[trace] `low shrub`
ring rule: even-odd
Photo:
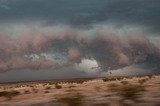
[[[0,97],[5,97],[9,99],[10,99],[15,96],[19,95],[21,93],[18,91],[1,91],[0,93]]]
[[[119,83],[122,83],[124,85],[128,84],[128,81],[122,81]]]
[[[48,89],[46,90],[52,89],[50,88],[52,87],[48,86],[44,89]]]
[[[63,87],[57,83],[55,85],[56,90],[57,89],[61,89]]]
[[[29,90],[25,90],[24,92],[25,94],[29,94],[31,92]]]
[[[144,79],[139,79],[138,81],[141,85],[145,83],[148,79],[146,78],[142,78]]]
[[[49,93],[49,91],[44,91],[44,93]]]
[[[72,94],[66,95],[62,97],[57,98],[57,101],[60,102],[65,103],[69,106],[81,106],[82,105],[82,101],[84,96],[81,96],[83,95],[76,93],[78,94],[74,94],[70,95]]]
[[[111,77],[109,78],[105,78],[101,79],[105,82],[110,81],[122,80],[124,78],[120,77]]]
[[[131,84],[121,85],[113,83],[108,86],[108,90],[115,92],[116,92],[120,95],[127,99],[135,99],[135,98],[139,92],[146,90],[143,88],[145,87],[141,85]]]

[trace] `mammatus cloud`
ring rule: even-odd
[[[10,35],[10,33],[6,31],[0,31],[0,71],[2,72],[14,70],[24,70],[22,69],[40,70],[44,69],[51,70],[55,70],[61,68],[73,66],[75,64],[79,64],[82,60],[87,59],[94,60],[97,62],[99,71],[117,70],[134,64],[138,64],[141,66],[145,66],[153,68],[157,71],[160,68],[158,64],[160,63],[160,50],[158,46],[149,41],[151,40],[141,33],[128,33],[128,36],[120,36],[118,32],[103,30],[97,30],[90,36],[86,35],[82,32],[72,28],[66,27],[61,27],[57,32],[54,28],[49,31],[45,31],[40,26],[35,28],[27,28],[30,29],[21,33],[20,37]]]

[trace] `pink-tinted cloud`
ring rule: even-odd
[[[69,48],[68,53],[68,57],[69,61],[76,62],[80,62],[81,60],[81,55],[80,51],[76,48]]]
[[[113,70],[125,67],[132,64],[147,60],[146,60],[148,56],[153,56],[157,57],[157,61],[160,60],[160,51],[158,47],[142,34],[136,33],[130,33],[130,36],[122,36],[120,37],[118,33],[114,32],[101,31],[97,31],[94,35],[89,37],[82,33],[70,28],[62,28],[58,31],[43,31],[41,27],[39,28],[31,28],[31,30],[24,32],[21,36],[17,37],[11,36],[8,32],[4,31],[0,31],[0,71],[18,70],[29,69],[35,70],[46,69],[54,69],[63,67],[70,66],[75,63],[80,63],[82,59],[92,59],[96,60],[99,66],[103,71],[107,71],[108,69]],[[40,56],[42,53],[46,54],[50,53],[51,54],[58,54],[59,56],[67,58],[65,64],[60,64],[55,60]],[[26,56],[34,55],[35,54],[39,56],[38,58],[32,59]]]

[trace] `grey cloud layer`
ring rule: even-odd
[[[134,66],[153,71],[153,73],[159,73],[160,55],[159,30],[160,26],[159,22],[160,16],[160,0],[0,0],[0,72],[4,72],[14,70],[40,70],[40,72],[44,70],[63,70],[63,72],[55,72],[58,73],[62,73],[73,68],[75,64],[80,64],[82,60],[88,59],[96,61],[99,67],[93,67],[93,70],[104,71],[121,69],[126,67],[130,67]],[[73,76],[77,73],[75,71],[74,75],[67,72],[65,72]],[[149,31],[151,36],[146,36]],[[144,31],[143,27],[148,28],[148,29]],[[5,28],[9,30],[9,32],[4,30]],[[152,36],[155,32],[157,36]],[[127,31],[131,29],[131,32]],[[156,41],[155,38],[159,38]],[[143,33],[138,33],[145,31]]]
[[[45,21],[46,24],[63,23],[72,24],[70,25],[79,26],[83,26],[90,25],[96,23],[106,22],[111,23],[117,23],[118,26],[129,24],[134,24],[147,27],[150,28],[150,32],[154,32],[159,33],[160,23],[159,25],[160,13],[160,9],[159,4],[160,6],[160,1],[158,0],[66,0],[14,0],[2,0],[0,4],[0,18],[1,22],[16,21],[31,21],[36,20]]]
[[[156,46],[147,38],[143,34],[139,33],[128,33],[134,36],[124,36],[120,37],[118,33],[114,32],[110,32],[103,30],[98,30],[91,36],[87,36],[83,33],[78,31],[71,28],[65,28],[60,27],[61,30],[54,32],[54,30],[45,32],[42,27],[37,27],[24,32],[21,37],[16,37],[8,35],[6,31],[1,31],[0,36],[0,68],[1,72],[13,70],[21,70],[25,69],[38,70],[44,69],[51,70],[59,69],[60,68],[73,66],[76,63],[80,64],[83,59],[94,59],[98,63],[99,71],[116,70],[130,65],[137,64],[154,69],[156,72],[159,68],[160,59],[160,49]],[[46,55],[49,53],[54,55],[58,57],[49,58],[48,59]],[[62,60],[64,63],[60,63],[56,60]]]

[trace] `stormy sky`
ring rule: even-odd
[[[17,81],[33,80],[56,79],[70,78],[89,77],[94,77],[112,75],[134,75],[155,74],[159,74],[160,65],[160,25],[159,21],[160,17],[160,0],[0,0],[0,82]]]

